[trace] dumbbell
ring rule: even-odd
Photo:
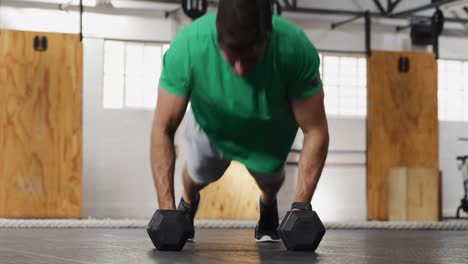
[[[156,249],[163,251],[181,251],[188,239],[192,231],[192,226],[188,217],[180,210],[157,210],[151,220],[147,227],[147,232]]]
[[[316,212],[312,210],[311,205],[307,203],[293,203],[292,209],[301,209],[298,211],[289,211],[286,215],[278,228],[278,232],[284,244],[288,250],[295,251],[315,251],[319,245],[326,231],[324,226]]]

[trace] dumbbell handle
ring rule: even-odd
[[[307,211],[312,211],[312,207],[310,203],[296,202],[294,202],[291,207],[291,210],[297,209]]]

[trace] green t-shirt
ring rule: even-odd
[[[236,75],[229,63],[223,58],[217,42],[216,21],[216,14],[208,14],[192,23],[177,34],[163,60],[163,70],[159,85],[172,94],[180,96],[189,96],[195,119],[214,145],[228,158],[242,163],[251,170],[258,173],[276,173],[284,164],[298,130],[298,126],[291,108],[291,100],[308,98],[323,89],[319,74],[320,59],[315,48],[301,29],[285,19],[275,16],[273,20],[273,30],[269,44],[262,60],[253,71],[243,76]]]

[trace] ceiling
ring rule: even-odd
[[[297,1],[297,7],[306,11],[322,9],[333,12],[343,10],[351,12],[350,16],[354,12],[363,12],[367,10],[376,15],[383,16],[388,16],[388,6],[394,3],[398,3],[392,11],[393,14],[419,7],[428,5],[432,2],[439,2],[444,4],[441,8],[447,18],[458,18],[465,19],[468,25],[468,0],[377,0],[278,0],[286,10],[292,10],[286,7],[286,3],[292,4]],[[144,8],[158,7],[165,10],[180,7],[180,0],[83,0],[84,4],[89,6],[104,5],[109,5],[117,7],[140,8]],[[2,0],[5,5],[9,2],[35,2],[55,4],[68,4],[77,5],[80,0]],[[417,15],[431,16],[434,12],[434,7],[414,14]],[[211,3],[215,4],[220,0],[207,0]],[[333,17],[337,15],[336,13],[328,13],[328,16]],[[380,3],[381,8],[380,10],[377,3]],[[153,5],[151,7],[147,4]]]
[[[331,9],[336,10],[346,10],[363,11],[368,10],[372,12],[380,12],[380,11],[376,3],[378,1],[387,12],[389,3],[399,2],[398,3],[393,11],[395,13],[431,4],[431,0],[402,0],[398,1],[394,0],[349,0],[345,1],[339,0],[297,0],[298,6],[302,7]],[[451,2],[441,7],[447,17],[455,17],[468,18],[468,13],[463,7],[467,7],[468,10],[468,1],[462,0],[456,1],[435,1],[438,2]],[[417,13],[417,15],[431,15],[434,11],[434,9],[428,9],[428,10]],[[278,0],[281,2],[284,0]],[[288,1],[292,3],[292,0]]]

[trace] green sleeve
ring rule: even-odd
[[[298,30],[298,40],[293,50],[293,54],[290,59],[291,61],[289,74],[290,76],[288,88],[288,95],[290,99],[295,100],[305,99],[306,98],[314,95],[323,88],[319,70],[320,64],[320,58],[316,49],[302,30]]]
[[[163,68],[161,76],[159,85],[164,89],[170,93],[179,96],[189,96],[191,92],[191,87],[189,50],[189,46],[187,42],[184,38],[179,36],[175,38],[170,47],[166,52],[163,57]]]

